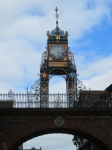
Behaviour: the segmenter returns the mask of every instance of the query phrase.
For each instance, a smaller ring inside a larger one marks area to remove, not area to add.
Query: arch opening
[[[62,93],[60,94],[65,93],[66,93],[66,81],[62,76],[56,75],[52,77],[49,82],[49,92],[50,94],[53,93],[51,94],[56,93],[57,94],[58,93]]]
[[[72,129],[64,128],[51,128],[53,129],[49,128],[51,129],[45,129],[40,131],[34,132],[23,137],[19,140],[12,146],[10,150],[16,150],[17,148],[18,147],[23,143],[33,138],[38,137],[42,135],[50,134],[55,133],[67,134],[75,136],[79,136],[84,138],[87,139],[93,143],[98,147],[99,147],[100,150],[109,150],[107,146],[108,145],[106,145],[101,141],[97,138],[92,135],[89,134],[82,131]]]

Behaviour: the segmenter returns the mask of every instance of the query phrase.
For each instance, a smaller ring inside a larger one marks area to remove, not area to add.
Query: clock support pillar
[[[66,80],[67,94],[67,107],[69,108],[73,108],[74,106],[74,102],[77,101],[77,78],[76,69],[74,65],[69,62],[68,63],[68,74]]]
[[[40,80],[41,78],[40,83],[40,107],[43,108],[48,108],[49,106],[49,79],[48,81],[49,77],[48,74],[45,72],[44,71],[41,75]]]

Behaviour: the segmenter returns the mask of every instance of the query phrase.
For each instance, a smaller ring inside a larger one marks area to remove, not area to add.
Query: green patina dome
[[[64,31],[59,29],[59,27],[56,27],[53,31],[52,29],[50,36],[56,36],[54,35],[58,34],[62,36],[65,36]]]

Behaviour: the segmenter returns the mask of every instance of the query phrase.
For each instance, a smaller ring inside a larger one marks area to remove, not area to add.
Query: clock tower
[[[76,66],[74,60],[74,54],[69,50],[68,43],[68,33],[67,31],[65,32],[61,30],[58,26],[58,19],[59,15],[57,13],[58,10],[56,6],[55,12],[56,10],[56,28],[50,32],[48,30],[47,33],[47,37],[48,37],[47,41],[47,45],[46,50],[42,55],[42,60],[40,68],[40,103],[41,107],[48,107],[49,97],[49,81],[53,76],[58,75],[62,76],[65,79],[66,85],[67,103],[68,107],[73,107],[73,102],[76,100],[77,96],[77,73]]]

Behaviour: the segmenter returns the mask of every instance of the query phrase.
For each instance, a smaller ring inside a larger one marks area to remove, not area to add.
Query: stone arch
[[[38,136],[41,135],[52,133],[63,133],[75,135],[78,135],[88,139],[98,146],[101,150],[112,150],[112,137],[107,131],[107,130],[100,126],[100,127],[91,124],[86,120],[75,119],[69,120],[66,119],[64,125],[61,127],[59,127],[55,126],[54,121],[54,119],[46,120],[45,119],[39,121],[33,120],[30,122],[28,122],[24,125],[19,125],[13,128],[12,129],[10,135],[6,136],[3,144],[7,144],[3,146],[3,150],[13,150],[24,142],[25,142],[28,140]]]

